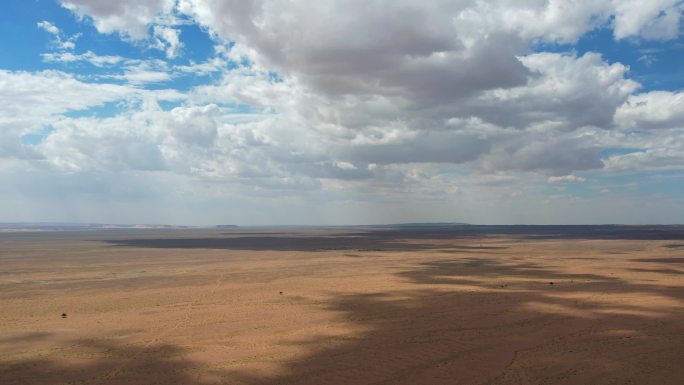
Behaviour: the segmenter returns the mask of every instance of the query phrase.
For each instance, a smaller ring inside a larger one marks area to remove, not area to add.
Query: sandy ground
[[[250,231],[110,231],[0,234],[0,385],[61,384],[643,384],[684,384],[684,241],[682,232],[657,239],[619,239],[635,237],[536,236],[523,235],[471,235],[418,233],[335,230]]]

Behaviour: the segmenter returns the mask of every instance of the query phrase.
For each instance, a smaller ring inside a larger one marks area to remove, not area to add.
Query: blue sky
[[[629,66],[630,70],[629,77],[641,83],[643,90],[663,90],[676,91],[684,88],[684,69],[681,65],[684,54],[684,45],[680,39],[663,41],[655,41],[632,38],[615,41],[612,29],[607,26],[599,29],[592,31],[581,37],[577,43],[573,45],[562,44],[555,47],[545,47],[549,49],[561,52],[574,50],[580,54],[587,52],[600,52],[607,62],[619,62]]]
[[[512,3],[399,1],[391,3],[326,1],[310,4],[282,1],[252,0],[243,4],[202,0],[147,0],[131,1],[40,0],[4,2],[0,19],[0,168],[0,221],[53,221],[200,224],[353,224],[434,221],[485,223],[681,223],[684,213],[684,44],[681,22],[683,1],[659,0],[641,4],[625,1],[566,2],[529,0]]]

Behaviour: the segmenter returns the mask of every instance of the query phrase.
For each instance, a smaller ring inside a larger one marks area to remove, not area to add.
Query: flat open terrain
[[[0,385],[60,384],[595,384],[684,384],[684,227],[491,227],[455,226],[449,227],[342,228],[336,229],[118,230],[0,233]]]

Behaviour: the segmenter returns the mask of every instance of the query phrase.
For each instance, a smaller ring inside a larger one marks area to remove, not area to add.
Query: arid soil
[[[0,234],[0,385],[63,384],[515,384],[684,384],[684,227],[649,228],[424,228],[270,229],[234,230],[115,230],[12,233]]]

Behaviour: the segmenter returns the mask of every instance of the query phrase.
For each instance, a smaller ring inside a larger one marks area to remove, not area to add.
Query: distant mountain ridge
[[[432,227],[455,226],[472,226],[468,223],[454,222],[417,222],[415,223],[401,223],[381,225],[374,225],[377,226],[400,227]]]

